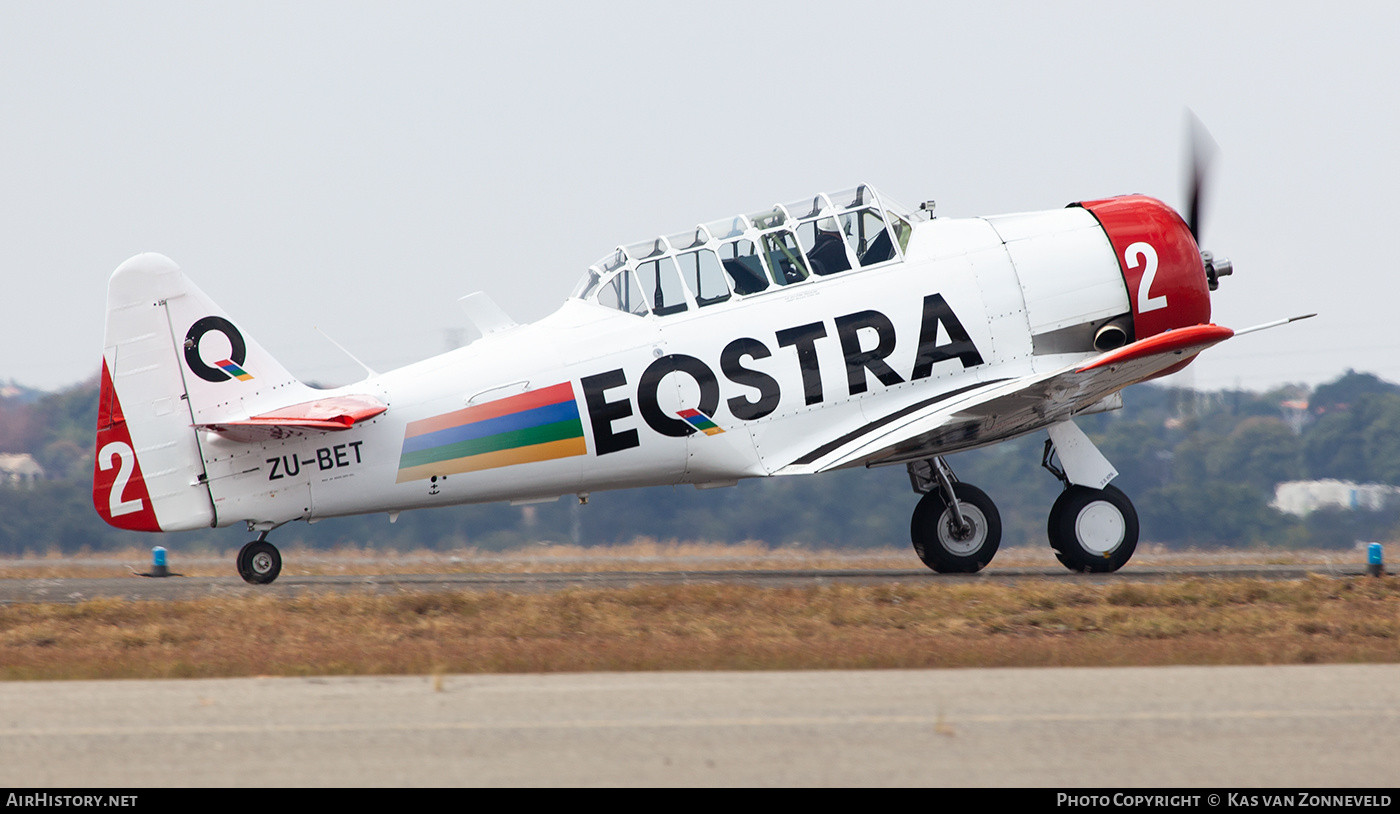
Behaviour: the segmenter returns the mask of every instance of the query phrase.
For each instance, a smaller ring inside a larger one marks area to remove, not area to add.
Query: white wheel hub
[[[1127,524],[1122,512],[1111,502],[1099,500],[1087,504],[1079,513],[1075,522],[1075,534],[1078,542],[1087,552],[1097,555],[1108,555],[1123,543],[1126,536]]]
[[[938,524],[938,539],[941,546],[948,552],[957,556],[970,556],[982,548],[987,540],[987,520],[982,511],[969,503],[959,502],[959,508],[970,529],[964,531],[959,528],[957,520],[951,508],[945,509]]]

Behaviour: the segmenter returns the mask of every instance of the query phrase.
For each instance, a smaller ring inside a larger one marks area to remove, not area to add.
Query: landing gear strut
[[[915,490],[924,493],[911,519],[911,540],[916,553],[929,568],[941,573],[971,573],[979,571],[992,559],[998,549],[1001,535],[1001,520],[996,506],[987,495],[975,486],[958,481],[942,457],[911,463],[908,470]]]
[[[266,541],[268,532],[263,531],[256,540],[248,543],[241,549],[237,557],[237,566],[239,574],[249,584],[267,584],[273,582],[280,573],[282,563],[280,553],[274,545]]]
[[[1058,559],[1070,570],[1101,573],[1116,571],[1128,562],[1135,550],[1139,534],[1138,518],[1132,503],[1123,492],[1110,484],[1098,489],[1070,483],[1065,473],[1050,461],[1055,452],[1052,440],[1047,440],[1042,465],[1061,480],[1066,489],[1052,506],[1047,525],[1047,534]]]

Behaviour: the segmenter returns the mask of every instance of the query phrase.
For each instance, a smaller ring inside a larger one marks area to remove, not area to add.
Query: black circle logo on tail
[[[209,331],[218,331],[226,337],[231,347],[229,358],[223,361],[232,363],[235,374],[241,373],[241,366],[246,359],[247,352],[246,343],[238,329],[227,319],[217,316],[207,316],[196,321],[189,329],[184,344],[184,354],[187,365],[199,378],[215,383],[228,380],[234,376],[222,369],[209,366],[200,356],[200,341]]]

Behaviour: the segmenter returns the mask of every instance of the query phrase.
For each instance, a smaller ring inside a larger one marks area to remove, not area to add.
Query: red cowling
[[[1125,282],[1132,307],[1135,339],[1139,340],[1171,329],[1209,323],[1211,311],[1208,286],[1200,251],[1186,223],[1175,211],[1160,201],[1142,194],[1079,203],[1096,217],[1113,245]]]

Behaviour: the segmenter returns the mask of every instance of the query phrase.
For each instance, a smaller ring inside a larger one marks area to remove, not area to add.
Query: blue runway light
[[[163,547],[157,546],[152,549],[153,564],[152,569],[148,576],[157,577],[165,577],[171,575],[167,563],[167,550]]]
[[[1383,555],[1381,543],[1373,542],[1368,545],[1368,559],[1367,572],[1369,575],[1378,577],[1384,574]]]

